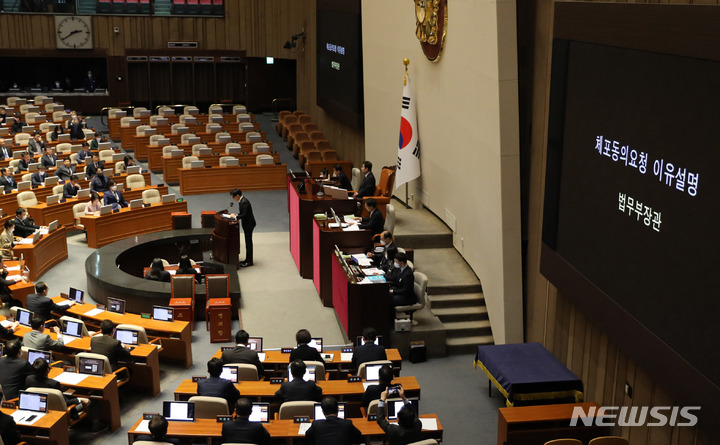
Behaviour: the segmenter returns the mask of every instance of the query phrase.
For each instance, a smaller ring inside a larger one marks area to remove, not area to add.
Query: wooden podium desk
[[[35,281],[52,267],[68,258],[67,242],[65,230],[60,226],[54,231],[46,235],[42,235],[39,241],[35,244],[16,244],[13,249],[13,255],[19,258],[22,256],[25,260],[25,264],[30,270],[29,280]],[[32,239],[31,235],[26,239]]]
[[[35,293],[35,284],[32,280],[25,281],[21,280],[9,287],[12,292],[12,297],[22,302],[24,308],[26,306],[27,295]],[[20,275],[22,271],[21,262],[17,261],[6,260],[3,262],[7,268],[13,268],[18,267],[18,270],[9,270],[8,277]]]
[[[64,225],[66,229],[71,229],[75,222],[73,210],[75,204],[88,202],[88,197],[81,200],[77,198],[70,198],[62,202],[50,205],[44,202],[27,208],[29,215],[35,221],[36,225],[47,225],[54,220],[58,220],[60,224]],[[157,186],[148,186],[122,190],[124,199],[128,202],[135,199],[142,199],[142,194],[145,190],[154,189],[158,190],[161,195],[168,194],[168,189],[167,185]],[[105,195],[102,192],[98,194],[102,197]]]
[[[586,414],[590,407],[600,408],[598,404],[594,403],[564,404],[559,404],[528,406],[504,408],[499,408],[498,423],[498,445],[528,445],[541,444],[557,438],[575,438],[580,440],[584,443],[588,443],[590,439],[611,434],[610,427],[586,426],[579,420],[577,426],[569,426],[574,407],[582,407]]]
[[[334,166],[338,164],[342,166],[344,172],[349,178],[352,171],[352,162],[344,160],[339,160],[337,161],[312,161],[314,162],[307,161],[305,167],[312,177],[320,177],[322,169],[326,169],[330,172],[333,172]]]
[[[358,230],[346,231],[341,228],[330,228],[327,223],[334,223],[333,220],[322,221],[314,220],[313,229],[313,281],[324,307],[332,307],[333,292],[332,283],[332,263],[334,259],[334,251],[335,245],[342,250],[350,248],[353,253],[365,253],[372,250],[371,233],[367,230]]]
[[[312,179],[303,193],[299,191],[298,186],[301,180],[308,179],[303,177],[294,178],[291,172],[287,176],[290,237],[290,248],[291,254],[302,277],[308,279],[313,278],[313,214],[329,212],[332,207],[338,215],[349,214],[354,214],[358,208],[358,201],[350,199],[335,199],[327,195],[319,196],[312,192],[318,186],[316,181]]]
[[[195,443],[201,438],[208,445],[216,443],[212,440],[221,438],[222,424],[215,419],[197,419],[192,422],[169,421],[167,436],[170,437],[190,439]],[[304,436],[299,434],[299,424],[295,424],[293,420],[273,420],[263,425],[275,441],[283,441],[288,445],[294,444],[296,439],[301,443],[305,443]],[[385,434],[376,421],[369,421],[365,418],[351,418],[354,426],[358,428],[365,439],[365,443],[369,444],[371,440],[384,438]],[[438,430],[422,430],[423,438],[434,438],[442,441],[443,430],[437,414],[421,414],[420,419],[435,419]],[[128,443],[132,445],[138,435],[148,434],[147,432],[137,431],[142,419],[138,419],[128,432]]]
[[[71,316],[82,319],[92,326],[98,326],[103,319],[110,319],[116,324],[130,324],[143,327],[150,338],[159,338],[162,346],[159,357],[164,360],[182,363],[187,369],[193,365],[192,347],[192,332],[189,322],[177,321],[167,322],[143,318],[139,315],[130,313],[121,314],[105,311],[91,317],[85,314],[97,307],[86,303],[73,305],[68,312]],[[53,300],[58,303],[64,299],[57,295]]]
[[[182,157],[164,156],[162,158],[162,171],[164,182],[171,184],[179,184],[179,178],[178,169],[182,168]],[[219,166],[219,161],[222,156],[230,156],[223,154],[213,154],[209,155],[198,156],[198,160],[204,161],[206,165],[210,165],[214,167]],[[239,164],[245,164],[250,165],[255,164],[257,154],[248,153],[244,153],[239,155],[231,155],[239,160]],[[280,161],[278,153],[271,153],[275,163]]]
[[[285,188],[285,176],[287,172],[286,164],[279,165],[257,165],[187,169],[183,168],[178,169],[181,194],[186,195],[209,193],[228,193],[235,188],[239,188],[244,191],[253,190],[281,190]]]
[[[89,375],[79,383],[71,385],[62,382],[62,386],[71,388],[75,390],[74,397],[85,397],[90,399],[100,406],[94,406],[94,409],[100,409],[100,421],[109,425],[113,432],[121,426],[121,419],[117,381],[113,374],[107,374],[101,377]],[[49,378],[54,378],[63,372],[63,368],[50,368],[49,373]]]
[[[57,411],[48,411],[46,415],[33,424],[29,425],[18,423],[17,426],[22,436],[22,438],[32,444],[63,445],[69,445],[69,416],[67,412]],[[0,408],[1,412],[10,415],[17,410],[15,409]]]
[[[81,217],[81,222],[84,226],[87,233],[88,247],[95,248],[101,247],[110,243],[136,235],[167,230],[172,230],[172,222],[171,213],[176,212],[187,212],[187,201],[168,203],[154,203],[147,207],[134,209],[124,208],[118,212],[100,216],[90,215]]]

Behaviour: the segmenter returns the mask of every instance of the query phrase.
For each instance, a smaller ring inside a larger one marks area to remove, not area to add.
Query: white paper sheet
[[[89,311],[84,314],[83,315],[91,317],[95,316],[103,312],[104,312],[104,310],[97,308],[96,308]]]
[[[17,266],[7,267],[7,270],[10,271],[20,271],[20,267],[19,265]]]
[[[352,224],[345,228],[343,228],[343,231],[359,231],[360,229],[359,225],[355,224]]]
[[[23,281],[23,277],[20,275],[12,275],[5,278],[8,280],[11,281]]]
[[[59,306],[69,306],[73,304],[74,302],[71,300],[64,300],[56,304]]]
[[[305,435],[308,429],[309,429],[311,425],[312,424],[308,422],[304,422],[299,424],[299,428],[298,433],[300,435]]]
[[[0,320],[0,325],[1,325],[5,328],[7,328],[14,323],[8,320],[2,320],[1,322]]]
[[[33,241],[33,238],[23,238],[15,243],[15,244],[20,245],[32,245]]]
[[[433,418],[420,418],[420,420],[422,424],[422,429],[425,430],[435,431],[438,429],[437,424],[437,419]]]
[[[350,362],[352,359],[353,353],[341,353],[341,361],[344,362]]]
[[[63,384],[70,385],[76,385],[89,376],[84,374],[69,372],[64,372],[53,378]],[[65,344],[68,344],[67,337],[65,339]],[[75,337],[69,337],[74,338]]]
[[[263,352],[259,353],[258,354],[259,360],[262,362],[264,362],[266,358],[266,354]]]
[[[35,423],[47,414],[38,412],[19,410],[11,414],[16,423],[26,425],[31,425]]]
[[[76,340],[79,337],[75,337],[68,335],[63,335],[63,341],[65,345],[67,345]]]
[[[142,420],[135,430],[135,432],[150,433],[149,428],[149,420]]]

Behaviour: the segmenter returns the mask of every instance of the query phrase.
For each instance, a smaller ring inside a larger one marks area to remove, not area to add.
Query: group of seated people
[[[145,274],[144,278],[150,280],[164,282],[171,282],[171,273],[165,270],[163,260],[159,258],[155,258],[151,264],[150,270]],[[202,274],[198,270],[194,268],[191,259],[186,255],[181,255],[176,273],[176,275],[194,275],[197,283],[202,282]]]
[[[3,231],[0,235],[0,255],[4,259],[14,259],[12,250],[17,241],[34,233],[43,227],[35,225],[33,218],[29,217],[26,209],[19,206],[16,210],[16,217],[5,222]]]

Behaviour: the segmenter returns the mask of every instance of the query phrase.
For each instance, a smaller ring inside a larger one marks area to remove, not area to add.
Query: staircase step
[[[484,335],[482,336],[474,336],[466,337],[448,338],[446,341],[446,348],[447,354],[467,354],[476,352],[477,346],[484,345],[491,345],[495,343],[492,335]]]
[[[403,233],[395,235],[395,241],[398,246],[407,247],[415,249],[444,248],[453,248],[452,233],[438,234]]]
[[[427,293],[433,295],[450,295],[474,293],[482,293],[482,286],[480,283],[472,284],[441,285],[432,285],[433,281],[428,277],[428,284]]]
[[[484,306],[485,304],[484,295],[481,293],[459,293],[455,294],[429,294],[428,296],[433,311],[436,309],[469,307]]]
[[[433,308],[432,310],[433,314],[439,318],[444,323],[464,321],[472,321],[487,320],[488,318],[487,308],[484,306],[478,306],[476,307],[463,307],[439,308],[441,309]]]
[[[480,320],[476,321],[463,321],[442,323],[446,330],[447,339],[448,338],[491,335],[491,328],[489,320]]]

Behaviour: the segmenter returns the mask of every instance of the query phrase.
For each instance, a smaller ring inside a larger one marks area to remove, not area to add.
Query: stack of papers
[[[83,374],[71,372],[64,372],[53,378],[63,384],[70,385],[76,385],[89,376],[87,374]],[[69,342],[65,341],[66,345]]]
[[[0,320],[0,325],[1,325],[6,328],[8,328],[13,323],[7,320],[2,320],[1,322]]]
[[[77,339],[79,337],[68,336],[70,335],[64,335],[63,338],[63,342],[66,346],[67,345]]]
[[[32,245],[33,241],[33,238],[24,238],[16,242],[16,244],[21,245],[28,245],[26,244]]]
[[[59,306],[70,306],[74,304],[75,302],[72,300],[64,300],[56,304]]]
[[[367,267],[371,266],[371,261],[367,256],[366,254],[355,254],[351,256],[355,259],[359,266],[363,267]]]
[[[378,268],[365,268],[367,269],[363,269],[363,273],[367,276],[367,275],[378,276],[382,276],[386,273],[384,271]]]
[[[39,229],[39,233],[42,235],[47,235],[49,232],[47,227],[43,227]]]
[[[45,413],[31,411],[19,410],[11,414],[16,423],[28,425],[32,425],[46,415]]]
[[[96,308],[89,311],[82,315],[88,316],[90,317],[95,316],[103,312],[104,312],[104,310],[97,308]]]
[[[261,353],[258,353],[259,360],[262,362],[264,362],[266,358],[266,354],[263,352],[259,352]]]
[[[19,265],[17,266],[7,267],[7,270],[10,271],[20,271],[20,267]]]
[[[437,423],[437,419],[433,418],[420,418],[420,420],[422,424],[422,429],[425,430],[435,431],[438,430]]]
[[[359,225],[355,224],[352,224],[347,227],[343,228],[343,231],[359,231],[360,229]]]
[[[8,280],[18,281],[22,281],[23,279],[24,278],[20,275],[12,275],[5,278]]]

